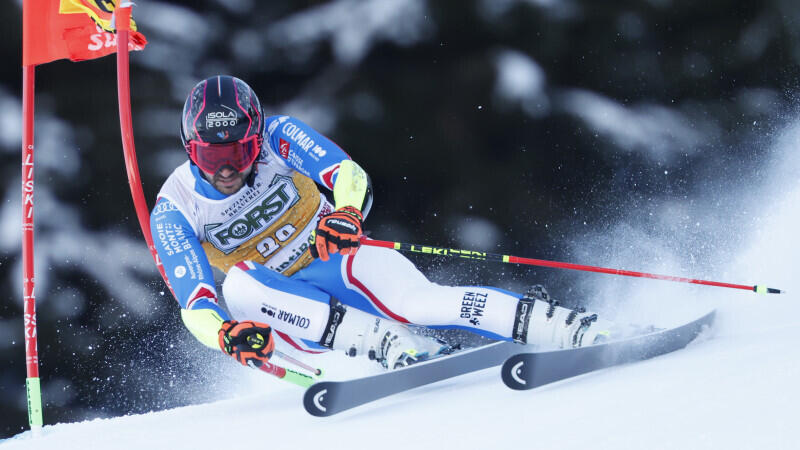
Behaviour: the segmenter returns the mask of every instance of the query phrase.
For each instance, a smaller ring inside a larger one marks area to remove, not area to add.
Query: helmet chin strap
[[[247,186],[251,189],[253,187],[258,168],[256,163],[254,163],[251,167],[253,168],[252,169],[247,177],[245,181]]]

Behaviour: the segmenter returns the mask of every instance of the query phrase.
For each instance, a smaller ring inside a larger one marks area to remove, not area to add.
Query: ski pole
[[[302,387],[307,388],[315,383],[315,379],[310,376],[272,363],[266,362],[257,368],[262,371],[283,380]],[[322,375],[322,370],[317,368],[312,367],[282,352],[275,350],[273,354],[291,363],[312,373],[318,377]]]
[[[257,369],[274,376],[280,379],[305,388],[309,387],[315,383],[315,379],[311,376],[267,362],[261,364]]]
[[[322,370],[311,366],[306,364],[301,361],[290,356],[278,350],[274,350],[274,354],[279,357],[293,364],[310,372],[314,375],[318,377],[322,375]]]
[[[746,290],[762,294],[776,294],[785,293],[785,291],[760,285],[745,285],[695,279],[617,269],[592,266],[528,258],[477,251],[447,248],[378,240],[368,238],[363,236],[360,244],[365,245],[388,248],[410,253],[449,256],[482,261],[490,261],[576,270],[654,279],[695,284]]]

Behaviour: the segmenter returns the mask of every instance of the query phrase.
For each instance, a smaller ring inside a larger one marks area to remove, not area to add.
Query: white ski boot
[[[344,350],[349,356],[366,355],[371,359],[376,360],[385,367],[391,369],[401,368],[427,359],[432,356],[448,352],[450,347],[439,342],[432,338],[416,334],[406,326],[400,323],[370,315],[352,307],[348,307],[341,322],[336,330],[332,348]]]
[[[519,342],[560,349],[575,348],[602,342],[609,339],[613,323],[602,319],[598,320],[597,314],[589,313],[582,308],[573,310],[558,306],[559,302],[550,297],[543,285],[536,285],[527,292],[519,302],[517,328],[514,332],[514,339]]]

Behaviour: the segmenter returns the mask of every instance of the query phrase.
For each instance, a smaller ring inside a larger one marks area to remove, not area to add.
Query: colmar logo
[[[287,141],[281,138],[279,138],[279,150],[280,156],[284,159],[288,159],[289,155],[290,147],[290,143]]]
[[[315,142],[312,137],[305,133],[305,131],[292,122],[287,122],[282,129],[285,135],[296,143],[298,147],[302,148],[306,152],[314,159],[318,161],[320,157],[324,157],[328,152]]]
[[[278,309],[276,307],[269,305],[265,303],[262,303],[262,307],[260,308],[261,312],[265,314],[270,317],[274,318],[278,313]]]
[[[286,311],[264,303],[262,303],[261,312],[274,319],[282,321],[290,325],[293,325],[304,329],[308,329],[310,325],[310,319],[306,317]]]

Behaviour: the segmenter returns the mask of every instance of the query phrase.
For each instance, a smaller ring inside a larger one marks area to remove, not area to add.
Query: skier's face
[[[241,173],[228,166],[224,166],[213,175],[213,177],[204,173],[207,180],[221,193],[227,195],[233,194],[242,188],[246,179],[253,169],[252,165]]]

